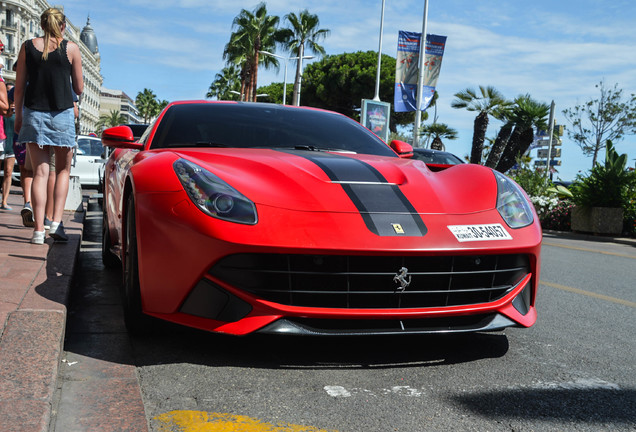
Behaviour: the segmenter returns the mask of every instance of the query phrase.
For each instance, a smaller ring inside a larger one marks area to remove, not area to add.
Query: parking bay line
[[[544,281],[540,281],[540,284],[548,286],[554,288],[599,299],[618,304],[634,308],[636,308],[636,302],[633,302],[601,294],[591,292],[576,288],[554,283]]]

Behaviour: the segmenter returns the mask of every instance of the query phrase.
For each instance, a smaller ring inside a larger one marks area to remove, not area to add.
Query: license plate
[[[448,226],[448,228],[453,234],[459,242],[479,241],[498,240],[512,240],[511,236],[501,224],[484,224],[482,225],[458,225]]]

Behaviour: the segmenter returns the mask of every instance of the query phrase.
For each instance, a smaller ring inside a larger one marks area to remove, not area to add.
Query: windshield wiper
[[[316,147],[312,145],[297,145],[293,148],[297,150],[302,150],[320,152],[338,152],[345,153],[356,154],[356,152],[349,150],[333,148],[326,148]]]

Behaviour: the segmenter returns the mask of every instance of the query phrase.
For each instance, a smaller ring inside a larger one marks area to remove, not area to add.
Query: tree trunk
[[[515,159],[520,156],[523,156],[528,150],[534,139],[534,132],[532,127],[530,127],[523,131],[520,139],[518,149],[516,154]]]
[[[499,161],[496,167],[496,170],[502,173],[504,173],[514,166],[520,145],[521,140],[526,128],[518,126],[515,126],[505,149],[502,156]]]
[[[444,145],[440,137],[438,136],[436,136],[433,140],[430,147],[433,150],[437,150],[444,151]]]
[[[513,123],[505,123],[501,128],[492,147],[486,162],[485,166],[495,169],[509,140],[513,129]]]
[[[481,164],[481,160],[483,149],[483,145],[485,138],[487,128],[488,124],[488,114],[485,112],[480,112],[475,119],[474,124],[474,129],[472,146],[471,153],[470,163],[477,164]]]
[[[292,100],[293,100],[293,105],[299,106],[299,98],[300,86],[301,74],[302,58],[304,55],[304,45],[305,44],[301,43],[298,50],[298,57],[297,61],[296,74],[294,84]]]

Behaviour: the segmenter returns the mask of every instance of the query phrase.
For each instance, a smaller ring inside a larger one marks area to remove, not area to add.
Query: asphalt
[[[22,198],[17,187],[13,185],[9,200],[12,211],[0,210],[0,428],[4,431],[47,432],[51,423],[57,379],[64,353],[63,348],[70,292],[83,234],[86,202],[82,202],[76,211],[66,211],[63,220],[69,239],[68,243],[55,243],[48,237],[44,245],[34,245],[30,243],[32,228],[23,227],[20,211],[22,207]],[[606,237],[547,231],[543,234],[547,237],[569,238],[619,243],[636,246],[636,239]]]

